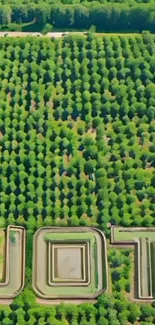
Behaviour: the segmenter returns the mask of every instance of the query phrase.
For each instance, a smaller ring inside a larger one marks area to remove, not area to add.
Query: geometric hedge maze
[[[111,227],[111,244],[124,244],[122,245],[130,244],[135,245],[135,252],[136,256],[135,263],[135,269],[136,273],[135,275],[136,279],[135,284],[137,284],[137,297],[134,298],[148,300],[152,300],[155,296],[155,228],[129,227],[131,228],[115,227]]]
[[[107,288],[107,267],[106,242],[104,234],[97,229],[85,227],[76,228],[68,227],[63,228],[55,227],[42,227],[34,234],[34,243],[33,250],[34,248],[33,269],[33,288],[38,297],[45,299],[58,299],[65,298],[76,299],[80,298],[95,299],[100,294],[104,292]]]
[[[102,293],[108,290],[108,273],[107,254],[106,239],[103,232],[95,228],[85,227],[44,227],[37,230],[33,239],[33,263],[32,282],[33,288],[37,296],[42,299],[94,299]],[[111,229],[111,244],[115,244],[117,250],[117,244],[124,246],[130,244],[135,246],[135,278],[134,285],[135,299],[146,300],[153,300],[155,297],[155,228],[130,227],[130,228],[117,227],[113,226]],[[11,299],[18,295],[24,287],[25,277],[25,244],[26,232],[23,227],[11,226],[6,229],[0,228],[0,299]]]

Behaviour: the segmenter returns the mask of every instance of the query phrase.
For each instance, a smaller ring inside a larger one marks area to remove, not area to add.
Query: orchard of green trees
[[[67,305],[61,304],[57,306],[41,306],[36,303],[34,295],[29,290],[25,290],[19,297],[15,299],[12,305],[7,307],[1,306],[0,309],[0,321],[2,325],[128,325],[155,325],[155,308],[152,306],[143,304],[139,305],[127,300],[122,294],[118,294],[116,298],[104,295],[99,298],[95,306],[87,303],[78,306],[69,304]]]
[[[99,226],[107,232],[107,224],[126,226],[155,226],[155,220],[155,119],[155,36],[145,33],[141,36],[121,37],[116,36],[96,37],[92,35],[68,37],[59,40],[39,39],[0,39],[0,175],[0,209],[1,213],[0,226],[11,224],[23,225],[28,229],[34,230],[44,225]]]
[[[35,230],[42,226],[98,226],[109,236],[109,225],[134,226],[155,226],[155,82],[155,36],[145,32],[140,36],[94,36],[91,32],[87,37],[83,35],[66,36],[58,40],[51,40],[47,38],[0,38],[0,209],[0,227],[5,227],[9,224],[24,225],[27,230],[27,246],[26,289],[9,307],[0,306],[0,324],[5,325],[120,325],[151,325],[155,323],[155,310],[154,303],[149,305],[132,303],[128,298],[132,296],[131,279],[133,275],[133,251],[128,249],[118,251],[111,247],[108,257],[109,261],[112,296],[102,295],[94,306],[87,303],[80,305],[41,306],[37,304],[31,287],[32,253],[32,236]]]
[[[110,272],[111,286],[112,292],[114,296],[118,294],[119,293],[124,292],[126,296],[133,297],[136,295],[133,291],[133,283],[134,269],[133,271],[134,265],[134,253],[133,249],[119,249],[113,248],[109,250],[108,251],[108,261]]]
[[[125,0],[91,1],[65,0],[59,1],[48,0],[44,1],[40,0],[33,1],[5,0],[0,2],[0,25],[3,25],[5,30],[7,24],[9,27],[11,23],[24,24],[34,22],[39,30],[43,28],[47,23],[52,25],[54,28],[63,29],[89,29],[91,25],[95,25],[98,31],[103,31],[108,32],[113,31],[140,32],[144,30],[149,30],[155,33],[155,0]]]

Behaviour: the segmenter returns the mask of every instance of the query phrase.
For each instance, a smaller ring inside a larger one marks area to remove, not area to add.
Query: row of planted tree
[[[78,306],[69,304],[65,305],[61,304],[57,306],[48,306],[38,305],[36,302],[35,297],[31,291],[26,289],[19,297],[15,299],[12,305],[8,307],[1,306],[0,311],[0,320],[2,325],[41,325],[93,325],[124,325],[128,324],[153,325],[155,321],[155,310],[154,306],[142,304],[138,305],[128,300],[121,294],[119,294],[115,297],[104,295],[100,297],[95,305],[89,303],[85,303]]]
[[[79,306],[66,304],[68,305],[61,304],[57,306],[41,306],[36,303],[35,298],[31,291],[25,290],[14,302],[10,307],[6,307],[1,306],[0,311],[0,320],[2,325],[41,325],[89,325],[124,325],[128,324],[153,325],[155,321],[155,309],[149,305],[136,305],[124,298],[119,294],[115,297],[101,296],[95,306],[85,303]]]
[[[17,223],[32,229],[38,228],[44,225],[99,225],[105,230],[108,222],[112,224],[127,226],[149,226],[154,225],[155,208],[154,200],[155,196],[155,178],[154,174],[155,160],[154,145],[155,117],[154,54],[154,36],[122,37],[88,37],[79,36],[67,38],[63,40],[35,39],[8,40],[4,39],[0,41],[0,141],[1,148],[0,165],[0,192],[1,226]]]
[[[8,48],[7,41],[1,41],[1,105],[0,114],[2,154],[1,159],[1,216],[11,222],[15,221],[34,227],[37,219],[39,227],[43,219],[46,224],[53,222],[66,224],[70,221],[72,225],[83,224],[94,224],[98,222],[103,225],[110,221],[117,224],[128,225],[152,225],[154,212],[154,148],[153,144],[154,138],[153,106],[154,98],[154,75],[152,61],[151,45],[154,40],[150,40],[146,43],[140,38],[100,38],[92,39],[90,43],[84,39],[52,42],[48,40],[26,41],[12,41]],[[145,50],[148,58],[133,58]],[[114,58],[118,50],[123,52],[122,58]],[[37,51],[40,45],[42,50]],[[129,77],[125,78],[127,72]]]

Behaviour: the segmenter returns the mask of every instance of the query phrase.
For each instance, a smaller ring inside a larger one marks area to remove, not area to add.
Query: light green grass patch
[[[149,231],[149,229],[148,227],[148,231],[137,231],[135,228],[135,231],[130,231],[130,228],[126,229],[128,228],[121,229],[123,228],[113,228],[114,237],[114,241],[135,241],[135,239],[144,238],[149,238],[151,240],[155,240],[155,229],[153,233],[153,231]]]

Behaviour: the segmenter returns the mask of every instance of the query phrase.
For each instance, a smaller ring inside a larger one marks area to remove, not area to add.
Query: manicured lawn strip
[[[73,233],[70,232],[66,233],[62,233],[58,232],[60,233],[47,233],[44,237],[44,238],[46,241],[59,240],[74,240],[72,241],[80,239],[81,241],[81,239],[86,240],[93,239],[94,237],[93,233],[89,232],[88,234],[88,232],[84,233],[75,233],[77,232]]]
[[[135,227],[135,231],[130,232],[128,228],[124,228],[123,231],[119,231],[123,229],[121,228],[116,228],[118,227],[114,228],[113,227],[114,237],[114,241],[133,241],[137,238],[149,238],[151,240],[155,240],[155,228],[153,233],[153,231],[137,231]]]
[[[155,297],[155,242],[152,242],[151,245],[151,259],[152,275],[152,287],[153,297]]]
[[[5,278],[4,273],[5,257],[5,232],[2,228],[0,231],[0,282],[4,282],[4,276]]]
[[[95,239],[93,247],[94,251],[94,255],[95,265],[95,282],[97,288],[98,286],[98,264],[97,249],[97,242]]]

